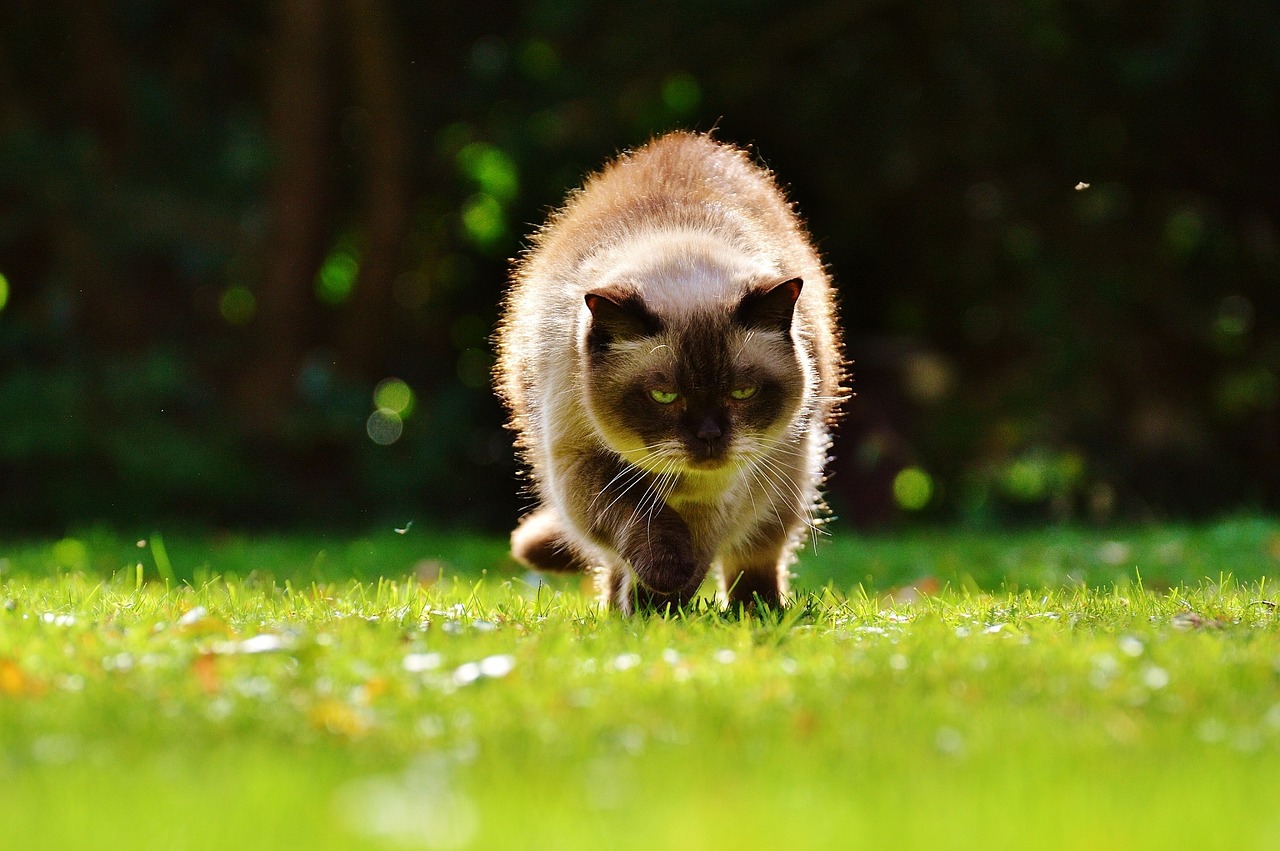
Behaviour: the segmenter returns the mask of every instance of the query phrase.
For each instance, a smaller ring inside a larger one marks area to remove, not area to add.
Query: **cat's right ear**
[[[797,277],[785,280],[774,285],[747,293],[742,299],[735,312],[735,320],[744,327],[789,332],[793,316],[794,308],[803,286],[803,280]]]
[[[626,293],[609,290],[587,292],[583,298],[592,316],[587,339],[588,347],[593,351],[602,350],[611,343],[655,335],[661,331],[662,325],[659,319],[647,310],[641,297],[633,293]]]

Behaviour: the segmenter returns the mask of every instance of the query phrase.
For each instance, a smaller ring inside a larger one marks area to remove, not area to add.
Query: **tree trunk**
[[[241,412],[249,428],[259,433],[272,431],[293,400],[296,390],[296,375],[306,345],[312,304],[311,291],[325,241],[326,190],[329,106],[328,54],[332,12],[329,0],[278,0],[276,7],[277,31],[267,91],[268,132],[278,161],[269,195],[270,235],[267,242],[263,276],[257,293],[256,344],[253,359],[241,384]]]
[[[340,364],[353,375],[367,377],[384,363],[392,311],[392,285],[400,269],[402,249],[409,223],[406,177],[408,158],[407,121],[403,95],[400,89],[399,53],[390,29],[386,0],[343,0],[349,28],[348,42],[357,98],[370,120],[365,141],[365,170],[363,175],[362,220],[364,252],[353,303],[345,318],[339,343]]]

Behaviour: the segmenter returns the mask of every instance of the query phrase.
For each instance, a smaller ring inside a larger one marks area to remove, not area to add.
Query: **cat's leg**
[[[816,501],[816,483],[819,479],[825,441],[810,432],[799,445],[782,444],[775,449],[772,458],[762,460],[752,480],[755,490],[749,501],[756,508],[754,526],[723,554],[721,561],[722,590],[730,608],[763,606],[778,609],[788,602],[790,571],[794,553],[812,524],[811,517]]]
[[[671,615],[691,602],[709,569],[709,560],[697,557],[688,525],[674,510],[664,506],[651,521],[635,518],[620,539],[620,552],[632,567],[630,594],[635,611]]]
[[[570,544],[560,518],[553,507],[542,506],[523,518],[511,536],[511,552],[515,559],[530,568],[548,572],[583,572],[590,564]]]
[[[624,566],[603,568],[597,580],[597,586],[602,589],[601,598],[606,605],[628,615],[638,613],[655,614],[663,616],[674,615],[690,603],[696,590],[671,593],[659,593],[637,582],[631,570]]]
[[[605,606],[629,615],[635,612],[634,582],[630,569],[623,563],[609,559],[603,564],[595,568],[595,583],[599,599]]]
[[[721,562],[722,590],[731,610],[744,606],[752,608],[759,606],[780,608],[786,603],[789,590],[790,566],[792,549],[791,536],[774,526],[765,537],[754,539],[744,547],[726,553]]]
[[[661,594],[636,581],[633,571],[623,562],[597,568],[596,585],[600,599],[606,605],[628,615],[638,613],[665,615],[674,614],[692,601],[695,589]]]
[[[580,456],[568,470],[573,487],[565,494],[568,508],[578,525],[603,549],[617,554],[624,564],[611,567],[605,589],[612,605],[626,612],[641,610],[663,611],[680,607],[692,598],[709,569],[709,554],[697,552],[688,524],[659,496],[663,483],[651,474],[626,465],[613,453],[595,452]]]
[[[640,584],[635,585],[633,593],[634,604],[636,611],[656,614],[665,616],[674,614],[683,609],[692,602],[700,583],[672,593],[660,593]]]

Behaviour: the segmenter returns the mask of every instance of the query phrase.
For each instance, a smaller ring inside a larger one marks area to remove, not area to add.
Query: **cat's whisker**
[[[589,511],[594,508],[596,503],[612,485],[621,478],[626,477],[626,483],[618,497],[603,510],[606,512],[639,481],[653,473],[645,464],[657,458],[660,462],[672,454],[672,441],[662,441],[645,447],[648,451],[640,458],[626,464],[623,469],[618,473],[604,486],[597,493],[588,507]]]
[[[599,512],[599,515],[607,515],[611,509],[633,489],[635,485],[646,480],[649,474],[644,469],[635,468],[637,474],[631,478],[609,505]]]
[[[647,471],[640,465],[662,453],[662,449],[654,449],[641,458],[634,462],[629,462],[607,483],[599,490],[588,507],[589,512],[593,508],[600,497],[616,482],[622,477],[634,475],[642,477]]]
[[[817,550],[817,534],[828,534],[815,523],[811,516],[813,508],[811,503],[806,505],[807,500],[797,485],[786,474],[786,470],[780,466],[777,462],[767,458],[761,458],[760,470],[770,473],[790,491],[795,499],[801,512],[797,515],[799,520],[808,528],[815,554]]]
[[[813,503],[806,504],[805,496],[793,482],[780,472],[773,471],[773,476],[790,490],[792,495],[794,495],[799,512],[797,512],[797,518],[815,534],[828,535],[827,531],[820,528],[819,523],[813,519]],[[817,539],[815,539],[815,546],[817,546]]]
[[[658,477],[642,499],[637,508],[638,513],[646,517],[646,540],[651,544],[651,532],[653,518],[665,503],[667,497],[663,495],[669,476],[673,484],[678,478],[678,473],[672,472],[678,463],[677,457],[671,457],[663,471]],[[644,509],[645,499],[651,499],[651,506],[646,510]]]
[[[815,553],[817,548],[816,528],[805,513],[797,513],[796,517],[806,528],[810,534]],[[767,473],[764,468],[758,468],[762,481],[768,486],[781,501],[786,501],[785,497],[777,487],[775,482]],[[786,525],[782,523],[775,505],[774,512],[782,529],[787,529]]]
[[[751,468],[751,474],[753,478],[753,482],[758,482],[769,486],[780,499],[782,498],[780,493],[771,484],[767,478],[763,474],[762,468]],[[777,504],[773,500],[769,500],[768,504],[774,515],[780,531],[785,531],[787,527],[782,520],[777,508]]]
[[[588,508],[589,511],[594,507],[599,498],[607,493],[619,479],[625,478],[618,495],[620,496],[626,493],[634,484],[645,476],[646,472],[642,468],[628,467],[617,475],[598,491]],[[603,509],[606,513],[615,503],[611,503]]]

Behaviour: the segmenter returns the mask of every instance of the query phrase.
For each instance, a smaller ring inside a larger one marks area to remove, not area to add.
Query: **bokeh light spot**
[[[1183,256],[1189,255],[1199,247],[1204,235],[1204,223],[1200,214],[1194,209],[1187,207],[1174,211],[1169,217],[1166,223],[1166,240],[1171,249],[1176,253]]]
[[[83,570],[87,568],[89,560],[89,550],[85,543],[78,539],[69,537],[61,540],[53,545],[51,552],[57,567],[73,570]]]
[[[1253,369],[1230,373],[1220,380],[1216,393],[1217,408],[1227,415],[1238,417],[1247,415],[1257,411],[1274,409],[1280,399],[1280,382],[1274,374],[1265,368]]]
[[[336,249],[323,261],[316,280],[316,295],[321,301],[335,305],[345,302],[352,294],[359,271],[359,261],[354,253],[345,249]]]
[[[0,310],[4,309],[7,303],[9,295],[9,284],[7,278],[0,272]]]
[[[435,140],[437,152],[443,157],[451,158],[455,156],[458,151],[475,139],[475,127],[465,122],[456,122],[443,127],[436,136]]]
[[[679,115],[685,115],[695,111],[701,102],[702,94],[700,85],[692,75],[685,73],[669,76],[662,85],[661,96],[664,104],[673,112]]]
[[[373,394],[373,402],[378,409],[389,410],[399,415],[401,419],[407,419],[413,412],[416,400],[414,392],[407,383],[398,378],[387,378],[380,382],[376,387]]]
[[[224,290],[219,299],[219,310],[223,318],[229,323],[235,325],[244,325],[252,320],[256,312],[256,298],[248,288],[241,285],[233,285]]]
[[[504,41],[496,36],[489,36],[480,39],[471,46],[468,58],[468,65],[473,75],[482,79],[494,79],[501,75],[507,64],[509,51]]]
[[[374,443],[385,446],[395,443],[401,436],[403,432],[403,421],[399,414],[389,409],[377,408],[369,417],[366,424],[366,430],[369,437]]]
[[[457,155],[457,162],[462,172],[476,183],[482,192],[502,201],[511,201],[519,191],[519,177],[515,163],[504,151],[497,147],[483,142],[474,142],[462,148]]]
[[[1049,485],[1049,471],[1043,459],[1039,457],[1025,457],[1013,461],[1004,472],[1002,483],[1006,492],[1015,499],[1027,502],[1032,502],[1043,498],[1047,493]]]
[[[494,246],[503,236],[506,230],[505,218],[500,203],[493,196],[486,194],[479,194],[468,200],[462,210],[462,224],[467,235],[475,244],[486,248]]]
[[[915,511],[924,508],[932,498],[934,486],[931,476],[919,467],[908,467],[899,472],[893,481],[893,492],[895,500],[900,507],[906,510]]]
[[[569,123],[564,115],[555,110],[542,110],[530,116],[526,125],[529,133],[540,145],[548,147],[564,144],[570,131]]]
[[[468,348],[460,354],[457,364],[457,374],[461,382],[466,386],[477,389],[488,386],[493,362],[491,355],[487,351],[476,348]]]
[[[1252,329],[1254,318],[1254,309],[1252,303],[1248,298],[1238,295],[1226,296],[1220,303],[1215,320],[1215,334],[1224,337],[1238,337],[1248,334]]]
[[[544,39],[534,39],[525,44],[520,52],[519,63],[522,71],[529,77],[536,80],[544,81],[549,79],[555,75],[559,69],[559,58],[553,46]]]
[[[917,352],[907,357],[904,366],[904,383],[906,392],[916,401],[923,404],[936,403],[946,398],[951,392],[954,382],[953,369],[947,360],[940,355],[930,352]]]

